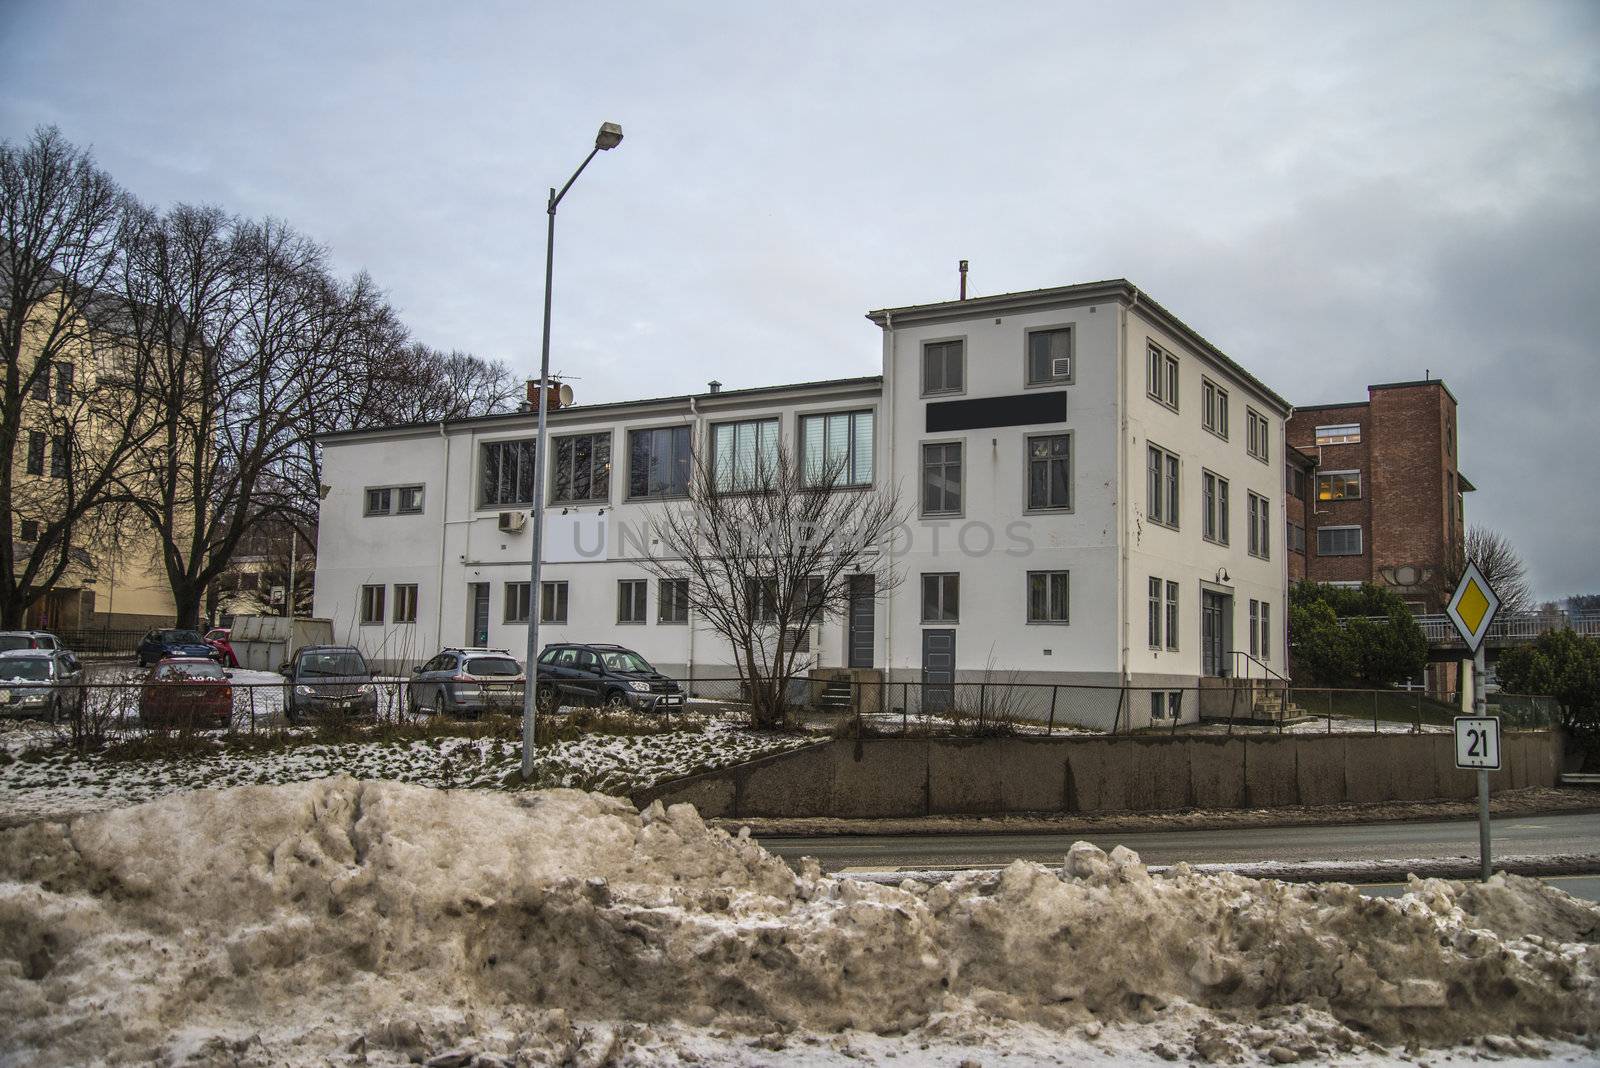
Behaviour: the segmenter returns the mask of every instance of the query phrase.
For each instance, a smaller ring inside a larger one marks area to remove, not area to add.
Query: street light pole
[[[624,138],[620,126],[613,123],[603,123],[596,137],[595,146],[560,190],[550,189],[547,205],[547,242],[540,374],[538,382],[538,407],[533,494],[531,553],[522,740],[521,777],[526,782],[534,774],[535,724],[537,697],[537,657],[539,649],[539,627],[542,604],[541,574],[544,507],[544,473],[546,468],[547,426],[553,269],[554,231],[558,205],[582,172],[600,151],[613,149]]]

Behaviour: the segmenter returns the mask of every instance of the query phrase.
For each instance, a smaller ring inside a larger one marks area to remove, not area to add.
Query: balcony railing
[[[1484,640],[1487,645],[1502,646],[1528,643],[1549,631],[1569,628],[1583,636],[1600,637],[1600,614],[1589,613],[1575,614],[1564,612],[1542,612],[1520,615],[1499,617],[1491,623]],[[1418,614],[1415,618],[1430,645],[1439,646],[1465,646],[1451,620],[1445,614]]]

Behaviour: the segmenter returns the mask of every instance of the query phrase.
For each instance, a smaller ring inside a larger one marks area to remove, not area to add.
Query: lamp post
[[[522,780],[527,781],[534,773],[535,725],[537,697],[537,662],[542,595],[541,582],[542,528],[544,513],[544,473],[546,465],[548,392],[549,379],[554,231],[558,204],[599,151],[612,149],[622,142],[623,134],[619,124],[607,122],[600,127],[592,150],[559,191],[551,187],[547,205],[547,247],[540,374],[538,382],[538,407],[532,517],[532,556],[530,574],[521,768]]]

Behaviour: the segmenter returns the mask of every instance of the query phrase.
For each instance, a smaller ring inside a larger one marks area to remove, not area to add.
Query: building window
[[[535,442],[530,440],[487,442],[482,448],[480,499],[482,508],[512,505],[529,505],[533,503],[535,473]]]
[[[1069,622],[1069,571],[1029,571],[1027,575],[1027,623],[1057,623],[1064,624]]]
[[[1358,556],[1362,554],[1362,527],[1354,525],[1322,527],[1317,530],[1317,553],[1318,557],[1339,556]]]
[[[1148,643],[1150,648],[1159,650],[1162,646],[1163,616],[1163,580],[1153,576],[1148,579]]]
[[[51,362],[47,360],[40,360],[36,366],[35,375],[32,384],[32,399],[39,401],[48,401],[52,367]]]
[[[1248,553],[1263,559],[1270,559],[1269,501],[1265,498],[1252,492],[1248,496],[1248,516],[1250,528],[1248,542]]]
[[[1229,436],[1228,423],[1228,390],[1203,377],[1202,382],[1202,422],[1203,428],[1226,440]]]
[[[55,399],[58,404],[65,405],[71,402],[74,380],[74,365],[70,363],[57,363],[54,368],[55,372]]]
[[[629,498],[663,498],[688,496],[692,466],[690,427],[685,426],[629,430]]]
[[[715,488],[720,492],[746,492],[759,490],[769,485],[777,458],[779,435],[779,422],[775,418],[717,424],[713,428],[713,464]]]
[[[618,616],[617,620],[619,624],[642,624],[646,622],[648,581],[643,579],[618,580]]]
[[[1322,501],[1329,501],[1359,499],[1361,495],[1361,476],[1359,471],[1338,471],[1317,474],[1317,500]]]
[[[658,622],[666,624],[683,624],[688,622],[689,606],[689,579],[664,579],[659,579],[658,598]]]
[[[37,542],[39,534],[39,524],[37,520],[25,519],[20,521],[19,528],[19,539],[26,542]]]
[[[1028,454],[1028,509],[1033,510],[1070,510],[1072,506],[1072,473],[1071,469],[1072,435],[1062,434],[1030,436],[1027,440]]]
[[[1178,395],[1179,375],[1177,358],[1153,343],[1147,343],[1147,392],[1150,397],[1176,410],[1179,405]]]
[[[1250,598],[1248,605],[1249,620],[1248,627],[1248,635],[1249,655],[1253,658],[1259,658],[1259,601]]]
[[[763,579],[748,575],[745,580],[746,605],[756,623],[772,623],[776,621],[778,594],[776,579]]]
[[[503,621],[508,624],[527,624],[530,619],[530,582],[506,582],[504,588]]]
[[[611,436],[609,432],[558,437],[553,441],[554,469],[551,500],[555,503],[580,503],[609,501],[609,485]]]
[[[1152,719],[1164,719],[1166,714],[1166,695],[1164,691],[1150,691],[1150,714]]]
[[[1270,602],[1262,601],[1259,606],[1259,658],[1265,663],[1270,662],[1272,644],[1271,639]]]
[[[808,485],[870,486],[873,478],[874,436],[874,412],[867,410],[803,416],[800,421],[803,482]]]
[[[419,485],[395,487],[368,487],[365,492],[364,515],[375,516],[395,514],[417,514],[423,512],[423,487]]]
[[[1266,418],[1251,408],[1247,407],[1247,450],[1250,455],[1264,462],[1269,461],[1269,424]]]
[[[363,585],[361,592],[361,613],[360,622],[364,625],[377,625],[382,624],[384,617],[385,585]]]
[[[58,435],[52,437],[50,455],[50,478],[66,478],[68,474],[69,452],[67,439],[63,436]]]
[[[1315,442],[1318,446],[1351,443],[1359,443],[1361,439],[1361,428],[1359,424],[1342,424],[1319,426],[1315,428]]]
[[[1035,385],[1071,382],[1073,373],[1072,332],[1071,327],[1063,327],[1030,331],[1027,336],[1027,385]]]
[[[247,572],[239,575],[237,579],[237,589],[246,592],[254,592],[260,588],[261,575],[256,572]],[[376,619],[371,621],[380,623],[381,619]],[[381,591],[382,587],[376,587]]]
[[[423,497],[424,487],[420,485],[397,487],[397,514],[419,514],[423,512]]]
[[[541,582],[541,623],[564,624],[568,622],[568,603],[569,593],[567,580]]]
[[[1306,548],[1306,532],[1305,527],[1290,520],[1287,524],[1287,548],[1291,551],[1304,555]]]
[[[1306,491],[1306,475],[1304,470],[1292,464],[1285,464],[1286,478],[1285,487],[1287,495],[1295,499],[1304,500]]]
[[[959,574],[947,573],[943,574],[923,574],[922,579],[922,623],[953,623],[959,620]]]
[[[962,443],[923,444],[922,473],[922,514],[926,516],[937,515],[959,515],[962,508]]]
[[[393,622],[399,624],[411,624],[416,622],[418,601],[418,584],[395,584],[394,591]]]
[[[1179,618],[1178,611],[1179,583],[1169,580],[1166,583],[1166,646],[1168,650],[1175,651],[1179,648]]]
[[[365,515],[369,516],[378,515],[386,515],[391,512],[392,492],[390,488],[368,488],[366,494]]]
[[[46,443],[46,435],[39,431],[29,431],[28,438],[26,468],[27,474],[40,476],[44,475],[44,463]]]
[[[944,393],[961,393],[964,389],[964,341],[959,340],[925,343],[922,356],[922,396]]]
[[[1151,444],[1147,454],[1147,517],[1151,522],[1177,529],[1179,525],[1179,457]]]
[[[1203,491],[1203,538],[1226,546],[1230,542],[1229,525],[1229,481],[1209,471],[1204,471],[1202,475]]]

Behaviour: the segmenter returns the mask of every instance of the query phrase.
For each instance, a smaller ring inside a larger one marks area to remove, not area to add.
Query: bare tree
[[[699,450],[689,481],[687,502],[663,504],[652,518],[650,533],[655,542],[644,566],[659,579],[684,583],[690,612],[728,643],[749,700],[754,726],[781,726],[789,714],[788,689],[810,627],[826,618],[842,616],[848,609],[852,577],[873,576],[878,593],[894,588],[903,577],[893,565],[888,543],[907,518],[894,489],[845,487],[845,462],[797,464],[785,446],[771,441],[738,455]]]
[[[1527,615],[1535,610],[1536,604],[1523,561],[1510,541],[1500,533],[1479,525],[1472,525],[1466,531],[1464,541],[1451,568],[1447,569],[1441,593],[1447,599],[1459,582],[1467,560],[1472,560],[1500,598],[1499,616]]]

